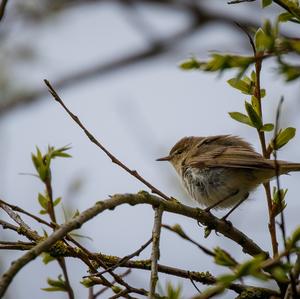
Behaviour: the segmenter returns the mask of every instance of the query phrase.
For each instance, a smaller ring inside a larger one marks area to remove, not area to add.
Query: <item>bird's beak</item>
[[[156,159],[156,161],[170,161],[172,157],[170,155],[168,156]]]

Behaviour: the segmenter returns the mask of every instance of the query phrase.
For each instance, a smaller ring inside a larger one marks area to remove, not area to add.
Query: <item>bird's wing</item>
[[[252,150],[239,146],[235,146],[225,147],[220,146],[214,150],[213,148],[200,151],[195,155],[189,158],[186,162],[189,166],[202,168],[209,167],[207,168],[216,167],[242,168],[253,169],[275,169],[274,161],[263,158],[260,154],[257,153]]]

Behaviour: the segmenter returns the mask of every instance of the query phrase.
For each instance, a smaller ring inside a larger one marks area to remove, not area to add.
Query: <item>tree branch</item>
[[[44,81],[54,99],[61,105],[68,114],[77,124],[84,132],[89,139],[93,143],[103,151],[111,160],[111,161],[119,166],[127,172],[145,185],[150,189],[152,193],[156,194],[167,200],[170,200],[170,198],[159,190],[146,180],[135,170],[133,170],[128,167],[118,159],[101,144],[87,129],[82,123],[79,118],[68,109],[62,100],[54,89],[51,85],[49,81],[45,80]]]
[[[155,294],[156,286],[158,279],[158,262],[160,255],[159,248],[161,229],[161,225],[163,212],[163,208],[160,204],[159,206],[155,208],[155,212],[153,229],[152,234],[152,242],[151,263],[151,272],[150,281],[149,296],[147,296],[151,299],[155,299]]]
[[[67,235],[72,230],[80,228],[83,224],[102,212],[116,207],[126,203],[131,205],[146,204],[157,206],[161,205],[162,209],[165,211],[186,216],[194,219],[200,222],[202,225],[209,226],[225,236],[233,240],[243,248],[243,251],[252,255],[256,255],[262,253],[269,254],[265,252],[256,244],[239,230],[235,228],[230,224],[215,217],[211,214],[199,209],[192,208],[181,204],[176,201],[165,201],[158,197],[147,193],[148,192],[142,192],[135,194],[115,195],[111,198],[107,200],[98,202],[92,207],[86,210],[76,217],[62,225],[46,239],[41,241],[33,248],[14,262],[8,270],[4,273],[0,279],[0,297],[4,295],[9,285],[16,274],[27,264],[38,256],[43,252],[48,250],[53,244]]]
[[[8,0],[2,0],[0,6],[0,23],[3,18],[5,13],[6,6],[8,2]]]
[[[158,264],[158,270],[159,272],[171,275],[199,282],[205,285],[214,285],[217,281],[216,277],[215,277],[208,272],[201,272],[184,270],[177,268],[164,265]],[[256,290],[262,294],[261,298],[265,298],[264,294],[269,297],[271,295],[278,296],[279,293],[271,289],[256,287],[251,285],[231,283],[228,287],[228,289],[232,290],[239,294],[249,289]],[[128,261],[119,267],[125,267],[133,269],[147,270],[151,270],[151,260],[136,260],[132,261]],[[119,257],[104,255],[101,254],[101,258],[109,265],[113,265],[121,259]]]

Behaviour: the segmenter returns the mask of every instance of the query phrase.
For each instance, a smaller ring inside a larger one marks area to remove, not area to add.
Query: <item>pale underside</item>
[[[221,167],[211,168],[201,168],[187,167],[182,175],[182,178],[184,186],[190,196],[204,207],[208,207],[220,202],[222,202],[214,208],[219,209],[228,208],[233,206],[246,197],[247,197],[248,193],[254,190],[259,184],[259,183],[253,171],[249,169],[225,168]],[[223,202],[220,201],[226,198]]]

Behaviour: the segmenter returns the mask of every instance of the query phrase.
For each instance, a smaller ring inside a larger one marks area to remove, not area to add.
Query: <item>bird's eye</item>
[[[183,150],[181,149],[179,150],[177,150],[175,154],[178,155],[183,153]]]

